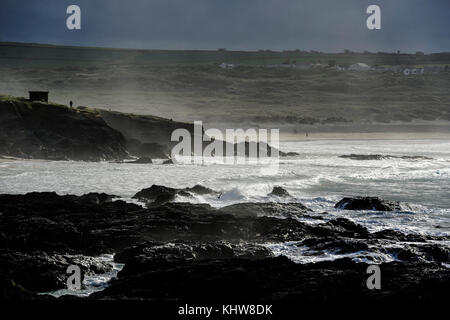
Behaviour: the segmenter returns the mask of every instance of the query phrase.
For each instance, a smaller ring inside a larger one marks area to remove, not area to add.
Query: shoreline
[[[391,141],[396,140],[403,141],[427,140],[434,141],[450,141],[450,133],[394,133],[390,132],[354,133],[347,133],[341,132],[337,133],[325,132],[319,132],[317,133],[309,133],[307,138],[304,133],[302,134],[286,133],[280,133],[279,141],[283,143],[288,142],[304,142],[327,141],[365,141],[380,140]],[[19,161],[65,161],[63,160],[51,160],[43,158],[23,158],[5,155],[0,154],[0,163],[3,163]],[[286,150],[280,150],[284,152],[289,152]],[[91,161],[94,162],[104,162],[102,161]],[[70,161],[77,161],[75,160],[67,160]]]
[[[404,141],[413,140],[450,140],[450,133],[438,133],[432,132],[428,133],[406,132],[330,132],[309,132],[307,138],[305,133],[298,134],[290,133],[280,133],[280,141],[287,142],[321,141],[332,140],[406,140]]]

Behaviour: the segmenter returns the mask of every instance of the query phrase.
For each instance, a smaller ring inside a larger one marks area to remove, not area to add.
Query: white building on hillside
[[[366,71],[371,69],[370,66],[364,63],[356,63],[349,66],[348,70],[353,71]]]
[[[425,72],[424,68],[416,68],[412,67],[412,68],[407,67],[402,70],[404,71],[402,71],[405,76],[414,75],[424,74]]]

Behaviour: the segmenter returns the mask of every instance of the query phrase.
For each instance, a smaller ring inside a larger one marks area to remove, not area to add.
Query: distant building
[[[235,65],[233,64],[229,64],[224,62],[218,66],[221,68],[226,69],[231,69],[235,67]]]
[[[349,66],[348,70],[355,71],[366,71],[371,69],[370,66],[364,63],[356,63]]]
[[[48,102],[48,96],[49,92],[47,91],[29,91],[29,100],[32,101],[39,101]]]
[[[405,76],[413,75],[424,74],[425,72],[424,68],[420,68],[409,67],[405,68],[404,67],[403,71],[402,71]]]

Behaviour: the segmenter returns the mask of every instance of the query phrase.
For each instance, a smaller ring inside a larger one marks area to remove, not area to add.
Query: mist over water
[[[206,203],[219,207],[239,202],[299,201],[317,212],[329,212],[329,218],[343,216],[360,223],[372,231],[390,228],[410,232],[441,234],[450,234],[450,141],[440,140],[412,140],[408,141],[392,140],[342,140],[338,141],[313,141],[280,143],[281,150],[298,152],[300,156],[280,158],[279,172],[275,174],[262,175],[260,165],[224,165],[209,163],[203,165],[183,164],[172,165],[152,164],[130,164],[75,162],[17,161],[0,163],[0,193],[19,194],[36,191],[54,191],[60,194],[72,194],[79,195],[91,192],[104,192],[131,201],[131,197],[140,190],[155,184],[178,188],[191,187],[197,183],[222,192],[222,196],[198,196],[194,198],[177,197],[176,201]],[[406,202],[414,209],[403,212],[359,212],[334,209],[334,204],[345,196],[377,196],[384,199]],[[430,160],[392,158],[377,160],[355,160],[338,157],[349,154],[379,154],[397,156],[426,156]],[[283,199],[267,195],[274,186],[283,186],[294,198]]]

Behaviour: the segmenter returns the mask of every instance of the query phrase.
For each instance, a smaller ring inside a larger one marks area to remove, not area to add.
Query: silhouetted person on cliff
[[[72,108],[73,104],[73,102],[71,100],[69,103],[71,108]]]

